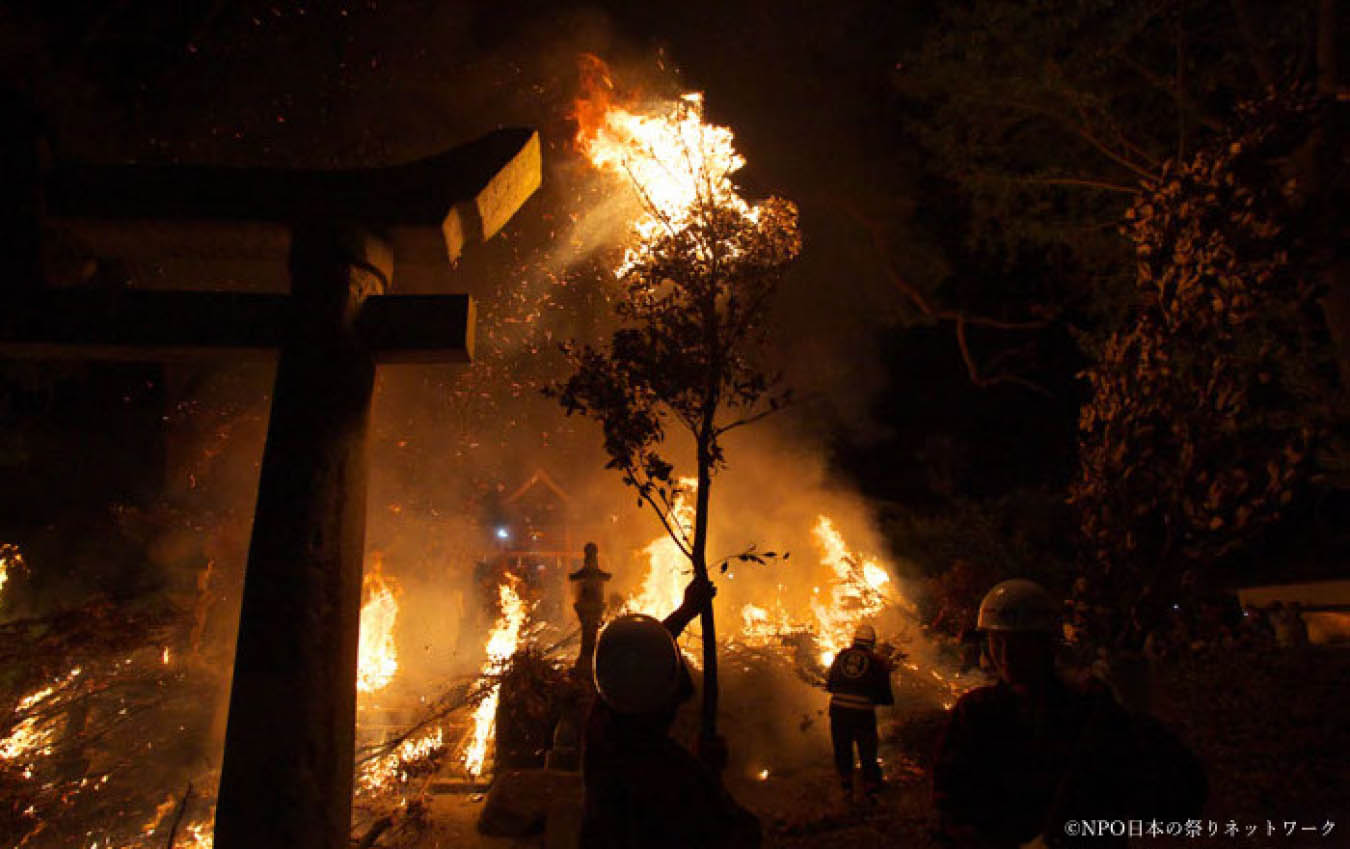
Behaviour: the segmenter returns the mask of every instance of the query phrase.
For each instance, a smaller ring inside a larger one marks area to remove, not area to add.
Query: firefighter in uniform
[[[1057,606],[1040,585],[1017,578],[996,585],[985,597],[978,613],[978,628],[985,633],[999,682],[967,692],[955,704],[934,765],[934,800],[947,845],[985,849],[1057,846],[1073,842],[1074,824],[1082,821],[1179,820],[1197,817],[1207,791],[1203,770],[1192,753],[1155,720],[1125,712],[1102,682],[1090,680],[1082,687],[1063,682],[1054,669],[1055,635],[1060,621]],[[1085,836],[1081,842],[1097,849],[1124,845],[1128,836]]]
[[[693,683],[675,639],[716,593],[710,581],[694,579],[686,589],[683,604],[663,622],[641,614],[623,616],[609,623],[597,639],[592,672],[597,693],[585,730],[582,757],[584,796],[581,849],[757,849],[762,834],[758,820],[730,797],[709,761],[725,760],[725,746],[714,740],[715,752],[700,751],[700,759],[668,736],[678,707],[694,694]]]
[[[857,627],[852,645],[836,656],[828,672],[826,689],[832,694],[829,707],[830,725],[835,761],[845,798],[852,798],[854,762],[853,750],[856,744],[863,782],[864,794],[871,801],[882,785],[882,772],[877,759],[878,738],[875,706],[894,704],[889,664],[874,651],[876,636],[872,626],[863,623]]]

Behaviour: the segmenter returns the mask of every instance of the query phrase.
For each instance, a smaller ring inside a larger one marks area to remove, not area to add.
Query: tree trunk
[[[1337,99],[1338,84],[1336,32],[1337,20],[1335,0],[1319,0],[1316,40],[1317,91],[1332,101],[1330,117],[1316,132],[1311,142],[1312,149],[1306,159],[1307,171],[1303,176],[1304,185],[1318,196],[1312,200],[1323,208],[1323,219],[1331,230],[1327,235],[1327,245],[1343,244],[1345,226],[1338,210],[1342,187],[1328,178],[1337,172],[1343,148],[1342,115],[1345,108]],[[1350,391],[1350,263],[1338,256],[1333,258],[1323,275],[1325,294],[1321,301],[1325,320],[1336,349],[1342,392]]]
[[[706,555],[712,462],[708,449],[712,431],[710,418],[700,434],[698,448],[698,478],[696,500],[695,529],[692,551],[693,566],[696,577],[708,579]],[[702,738],[708,739],[715,736],[718,707],[718,679],[715,624],[712,603],[708,602],[700,614],[704,669],[701,720],[700,725]]]

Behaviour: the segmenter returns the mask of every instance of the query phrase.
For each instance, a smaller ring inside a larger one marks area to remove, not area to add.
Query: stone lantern
[[[585,544],[583,568],[568,575],[574,598],[573,606],[581,625],[581,649],[574,668],[583,680],[590,681],[592,662],[596,639],[605,608],[605,583],[611,579],[611,574],[600,569],[598,563],[598,548],[594,542]]]

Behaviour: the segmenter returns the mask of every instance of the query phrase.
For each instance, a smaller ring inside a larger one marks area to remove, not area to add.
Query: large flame
[[[487,657],[481,673],[483,677],[498,675],[507,661],[517,650],[529,613],[529,608],[517,591],[517,579],[510,575],[498,588],[501,613],[489,636],[485,649]],[[481,776],[485,769],[489,745],[492,739],[500,690],[500,681],[492,683],[488,693],[477,706],[472,717],[473,727],[462,759],[466,772],[475,777]]]
[[[574,111],[579,127],[575,142],[579,150],[595,168],[628,179],[646,211],[633,225],[640,243],[648,243],[660,232],[679,232],[700,218],[700,214],[714,208],[737,213],[752,222],[759,220],[759,210],[739,196],[729,176],[745,165],[745,159],[735,150],[732,130],[703,121],[703,94],[691,91],[674,100],[629,108],[612,103],[612,86],[602,62],[593,56],[583,56],[583,93]],[[621,276],[632,264],[635,254],[631,249],[618,271]]]
[[[859,623],[875,618],[892,600],[889,592],[890,576],[886,569],[874,561],[852,553],[830,517],[820,515],[813,529],[813,536],[822,553],[822,562],[832,570],[834,577],[823,594],[818,586],[812,590],[811,608],[815,617],[822,664],[829,665],[836,653],[850,644],[853,631]]]
[[[665,618],[682,603],[684,586],[688,583],[691,567],[689,559],[669,534],[664,533],[643,549],[648,561],[648,569],[641,590],[624,605],[627,610],[643,613],[658,618]],[[681,478],[667,520],[687,537],[691,536],[695,518],[695,508],[689,497],[697,485],[695,478]]]
[[[398,670],[397,651],[394,636],[394,627],[399,608],[396,593],[396,585],[383,577],[381,556],[375,554],[371,568],[367,570],[363,580],[363,603],[361,611],[357,692],[372,693],[388,686]]]

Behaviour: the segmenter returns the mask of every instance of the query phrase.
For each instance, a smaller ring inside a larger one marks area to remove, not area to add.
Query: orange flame
[[[888,571],[873,560],[859,556],[850,551],[845,541],[829,517],[820,515],[813,529],[813,535],[822,553],[822,562],[831,568],[834,578],[827,593],[813,592],[811,607],[816,618],[817,636],[821,649],[821,663],[828,666],[836,653],[851,643],[853,629],[861,622],[875,618],[892,600],[889,592],[890,576]]]
[[[485,649],[488,656],[481,673],[482,677],[499,674],[503,666],[516,651],[525,628],[530,609],[517,590],[518,579],[508,574],[505,582],[498,587],[501,613],[489,636]],[[493,738],[496,710],[500,693],[500,682],[492,684],[487,696],[480,702],[473,714],[473,728],[463,755],[463,761],[466,772],[475,777],[481,776],[485,770],[488,750]]]
[[[624,610],[643,613],[659,619],[668,615],[680,605],[683,599],[683,589],[689,578],[691,568],[689,559],[674,540],[665,532],[643,550],[648,559],[648,569],[641,590],[627,602]],[[695,508],[689,497],[698,483],[695,478],[681,478],[668,518],[672,526],[682,530],[686,536],[692,536],[695,514]]]
[[[358,676],[357,688],[359,693],[371,693],[381,690],[391,682],[398,669],[397,650],[394,635],[394,627],[399,609],[396,593],[397,585],[383,576],[381,556],[377,553],[373,556],[373,564],[363,577],[363,592],[364,600],[361,611]]]
[[[17,761],[21,759],[42,757],[51,754],[53,742],[59,730],[60,716],[26,715],[46,699],[63,689],[83,673],[82,667],[73,668],[62,678],[25,696],[17,705],[15,713],[22,717],[7,736],[0,740],[0,760]],[[28,764],[24,772],[25,778],[31,778],[33,764]]]
[[[651,243],[660,233],[679,233],[713,209],[734,212],[753,224],[760,220],[760,208],[747,203],[738,193],[729,176],[745,165],[745,160],[735,149],[731,129],[703,122],[703,94],[689,91],[677,99],[642,106],[614,104],[609,76],[601,61],[587,54],[582,62],[583,96],[577,100],[574,113],[579,125],[576,142],[579,151],[596,168],[627,180],[646,210],[633,224],[639,247],[630,249],[616,273],[621,277],[633,266],[643,246]]]
[[[24,562],[21,554],[17,546],[9,543],[0,543],[0,593],[3,593],[3,589],[8,579],[11,566],[16,570],[22,569]]]

